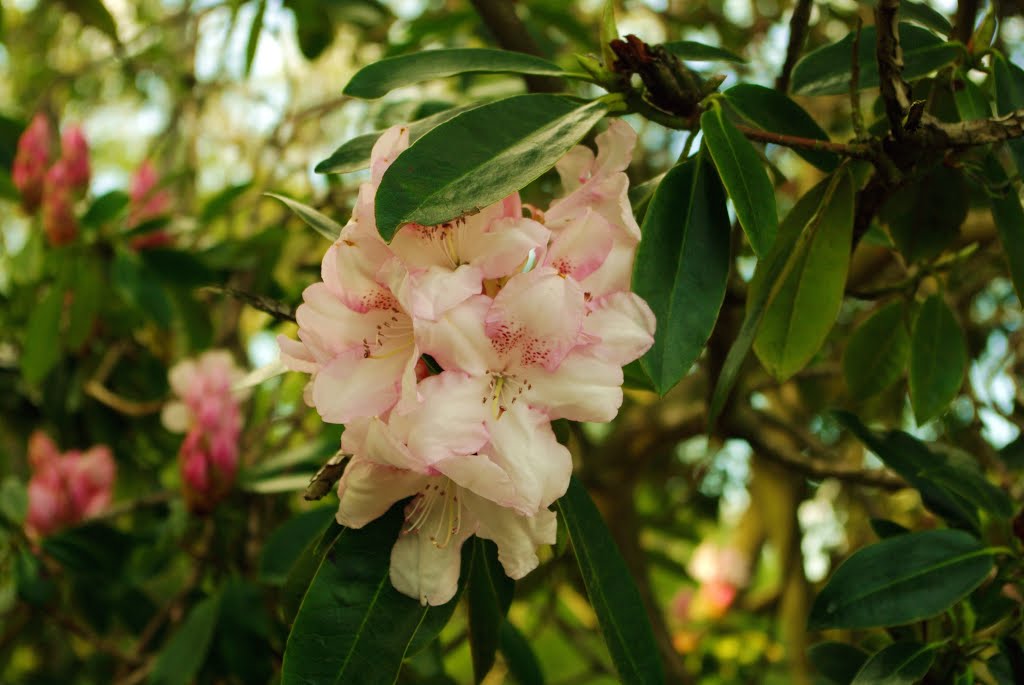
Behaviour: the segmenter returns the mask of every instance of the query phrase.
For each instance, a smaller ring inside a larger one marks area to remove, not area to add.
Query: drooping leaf
[[[332,242],[336,240],[341,232],[342,226],[323,214],[309,206],[284,196],[272,193],[265,193],[269,196],[281,201],[301,219],[324,237]]]
[[[150,685],[186,685],[193,682],[203,666],[210,648],[217,622],[219,607],[219,596],[213,594],[192,607],[187,616],[161,650],[149,679]]]
[[[952,607],[984,581],[994,564],[991,550],[986,548],[972,535],[959,530],[943,529],[911,533],[886,539],[858,550],[839,566],[815,600],[811,609],[808,628],[813,631],[834,628],[857,629],[902,625],[933,617]]]
[[[956,465],[931,449],[923,442],[903,431],[893,431],[883,434],[877,434],[867,429],[856,416],[846,412],[833,412],[836,419],[884,462],[911,485],[920,492],[924,505],[929,509],[945,519],[950,525],[976,531],[980,529],[980,520],[976,506],[956,492],[952,492],[926,476],[929,472],[941,468],[956,469],[959,478],[969,482],[984,478],[980,471],[970,469],[963,465]],[[983,485],[974,489],[983,489]]]
[[[992,55],[992,73],[995,86],[995,101],[997,114],[1004,115],[1024,106],[1024,69],[1010,62],[1001,54],[994,51]],[[1008,140],[1007,144],[1014,159],[1018,174],[1024,174],[1024,140],[1019,138]]]
[[[922,424],[940,413],[956,396],[962,384],[967,364],[967,351],[962,330],[941,294],[933,294],[922,304],[914,323],[911,338],[909,385],[911,401],[917,423]]]
[[[723,190],[717,176],[703,156],[699,155],[671,169],[660,183],[645,215],[633,276],[633,289],[651,305],[658,321],[654,344],[640,362],[657,389],[663,395],[684,376],[697,358],[713,329],[724,297],[729,268],[730,227]]]
[[[201,224],[207,224],[225,214],[231,207],[234,202],[252,186],[252,181],[228,186],[215,194],[206,202],[201,211],[199,220]]]
[[[81,219],[82,225],[95,228],[104,224],[121,214],[127,207],[130,201],[129,195],[119,190],[113,190],[98,197],[92,202]]]
[[[77,14],[83,23],[99,30],[111,38],[115,43],[119,43],[116,22],[101,0],[61,0],[61,4],[70,12]]]
[[[458,602],[458,597],[439,607],[424,606],[394,589],[390,579],[390,554],[404,520],[404,503],[398,503],[385,515],[361,529],[344,529],[324,556],[299,608],[287,642],[282,670],[282,685],[295,685],[311,683],[333,683],[348,685],[394,684],[406,655],[432,640],[447,622]]]
[[[844,642],[830,642],[817,643],[809,647],[807,652],[809,660],[822,677],[826,680],[828,685],[849,685],[868,658],[868,654],[859,648]]]
[[[336,508],[329,506],[315,508],[292,517],[276,528],[267,538],[263,546],[260,557],[259,576],[261,581],[273,585],[283,585],[287,579],[288,573],[305,548],[311,543],[319,539],[327,525],[333,517]]]
[[[989,157],[986,161],[986,170],[988,181],[999,188],[990,197],[992,217],[997,229],[1002,247],[1008,263],[1009,271],[1018,299],[1024,303],[1024,208],[1021,203],[1020,196],[1015,185],[1010,183],[1006,174],[996,159]],[[1019,163],[1020,167],[1024,169],[1024,164]],[[1024,162],[1024,155],[1019,158]]]
[[[20,363],[23,376],[28,383],[34,384],[43,380],[60,360],[62,335],[60,329],[65,293],[63,288],[54,283],[32,311],[27,322],[24,341]]]
[[[796,64],[792,74],[792,92],[802,95],[836,95],[848,93],[850,83],[852,48],[854,33],[852,32],[838,42],[822,47],[807,54]],[[964,52],[964,46],[957,41],[946,42],[927,29],[901,21],[899,28],[904,61],[903,78],[909,81],[922,77],[952,62]],[[858,56],[860,89],[876,88],[879,84],[879,74],[875,55],[876,31],[874,26],[868,26],[861,31]]]
[[[515,582],[507,576],[498,560],[496,544],[474,537],[472,568],[467,588],[470,649],[473,665],[474,683],[482,682],[494,664],[496,653],[499,647],[500,632],[513,597]]]
[[[216,274],[202,260],[195,252],[170,248],[149,248],[139,252],[139,256],[149,272],[156,275],[165,282],[178,286],[189,288],[208,284],[216,281]]]
[[[545,681],[539,662],[528,641],[522,634],[510,621],[506,620],[501,625],[499,637],[499,646],[509,672],[519,685],[544,685]]]
[[[511,97],[465,112],[431,130],[398,157],[383,175],[375,200],[377,227],[382,237],[389,242],[401,224],[413,222],[425,225],[435,225],[479,210],[522,188],[548,170],[604,116],[608,106],[598,99],[584,104],[563,95],[533,94]]]
[[[939,255],[954,239],[967,216],[968,208],[968,188],[962,171],[940,164],[921,177],[903,188],[886,202],[880,211],[880,218],[888,225],[894,242],[909,262],[930,260]]]
[[[722,107],[716,106],[706,111],[701,117],[701,130],[706,144],[725,189],[735,208],[738,219],[756,255],[763,257],[767,254],[775,240],[778,224],[774,190],[760,157],[749,142],[726,117]]]
[[[384,131],[375,131],[354,138],[343,144],[315,167],[314,172],[324,174],[338,174],[361,170],[369,167],[373,146]],[[484,102],[475,102],[470,104],[446,109],[408,124],[410,143],[414,142],[436,126],[464,112],[481,106]]]
[[[850,338],[843,356],[844,377],[851,396],[861,399],[870,397],[880,392],[897,380],[905,371],[910,349],[910,338],[904,319],[904,306],[902,302],[895,301],[878,309],[854,331]]]
[[[759,290],[773,287],[777,291],[767,305],[754,344],[755,353],[770,373],[780,380],[785,380],[804,367],[819,349],[830,332],[842,303],[850,256],[854,213],[854,190],[852,176],[844,171],[813,236],[802,241],[803,227],[791,222],[785,224],[786,232],[779,235],[779,250],[790,255],[793,265],[780,285],[769,283],[756,274],[750,285],[750,301],[760,299]]]
[[[513,73],[542,76],[565,77],[570,75],[555,63],[529,54],[488,48],[454,48],[422,51],[383,59],[368,65],[357,72],[345,87],[343,93],[350,96],[367,99],[379,98],[396,88],[465,73]]]
[[[741,63],[746,63],[746,59],[728,50],[694,41],[687,41],[674,41],[665,43],[660,46],[685,61],[723,61]]]
[[[774,89],[750,83],[742,83],[726,90],[724,94],[729,105],[747,121],[756,127],[767,131],[817,140],[829,141],[828,135],[802,107],[784,94]],[[806,150],[794,148],[793,152],[823,171],[832,172],[838,164],[838,156],[830,152],[815,150]]]
[[[989,97],[983,89],[968,78],[962,70],[958,70],[954,82],[953,95],[957,110],[962,120],[966,121],[987,118],[992,115]]]
[[[346,529],[332,519],[323,530],[321,534],[308,543],[294,563],[288,573],[281,591],[280,613],[286,624],[292,624],[307,590],[326,555],[337,538]]]
[[[952,25],[945,16],[925,2],[918,2],[911,0],[902,0],[900,6],[900,16],[905,19],[919,24],[947,37],[953,30]],[[870,0],[861,0],[862,4],[874,5]]]
[[[653,634],[642,600],[625,563],[596,507],[580,482],[573,477],[566,494],[556,503],[563,520],[590,600],[598,619],[605,640],[621,681],[627,685],[660,684],[665,682],[660,660]]]
[[[794,256],[803,252],[805,244],[813,240],[820,227],[833,221],[830,215],[837,208],[831,201],[834,193],[844,179],[848,172],[843,171],[826,178],[801,198],[782,221],[779,233],[786,235],[796,232],[791,226],[801,227],[797,243],[784,250],[779,241],[765,259],[759,261],[753,278],[764,285],[755,289],[752,285],[744,319],[739,332],[728,352],[712,394],[708,416],[709,425],[713,425],[722,410],[754,341],[768,307],[783,285],[797,262]],[[839,206],[839,216],[846,216],[846,209]]]
[[[247,76],[250,74],[253,62],[258,48],[259,40],[263,27],[263,21],[266,9],[267,0],[259,0],[250,29],[246,47],[246,54],[243,74]]]
[[[935,659],[935,651],[933,647],[914,642],[897,642],[887,646],[870,657],[853,679],[851,685],[912,685],[919,682],[927,673]]]

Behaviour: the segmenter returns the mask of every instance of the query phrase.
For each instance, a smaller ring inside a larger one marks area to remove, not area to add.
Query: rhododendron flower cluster
[[[687,572],[700,583],[695,592],[688,588],[682,591],[673,601],[674,615],[681,620],[713,620],[723,617],[735,600],[740,590],[748,585],[750,578],[750,565],[746,556],[735,547],[721,545],[705,540],[694,551],[687,566]]]
[[[240,405],[247,391],[237,391],[233,388],[246,374],[236,365],[230,353],[224,350],[210,350],[195,359],[184,360],[169,370],[169,381],[172,389],[179,399],[166,403],[162,413],[162,422],[169,431],[186,433],[179,455],[185,498],[194,511],[210,511],[233,487],[239,464],[239,438],[243,423]]]
[[[110,450],[106,445],[95,446],[85,451],[71,450],[62,454],[52,439],[40,431],[35,431],[29,439],[28,456],[32,471],[28,487],[28,510],[26,520],[26,531],[33,536],[45,536],[101,513],[110,505],[116,475],[116,465]]]
[[[616,120],[598,138],[598,156],[579,146],[557,165],[568,194],[543,211],[524,207],[517,193],[474,214],[436,226],[404,225],[389,245],[379,237],[374,217],[375,191],[387,167],[409,143],[406,128],[388,130],[373,148],[370,181],[361,186],[353,216],[322,260],[322,281],[307,288],[297,314],[299,341],[280,337],[283,361],[291,369],[312,374],[305,397],[325,421],[346,424],[341,448],[352,455],[339,485],[339,523],[360,528],[406,497],[405,524],[391,555],[391,580],[398,590],[432,606],[447,602],[456,592],[462,543],[473,535],[495,541],[506,574],[518,579],[538,565],[537,547],[555,542],[555,514],[547,508],[566,491],[572,469],[570,454],[555,438],[551,420],[610,421],[622,403],[623,366],[641,356],[652,344],[655,320],[645,301],[629,291],[632,262],[640,234],[628,203],[626,170],[637,136],[627,124]]]
[[[53,132],[46,116],[38,112],[20,138],[12,168],[12,182],[21,194],[22,204],[27,212],[33,213],[41,207],[43,228],[51,244],[56,246],[72,242],[77,235],[78,226],[74,211],[74,198],[88,186],[91,175],[88,144],[80,126],[67,126],[61,138],[61,156],[50,166]]]

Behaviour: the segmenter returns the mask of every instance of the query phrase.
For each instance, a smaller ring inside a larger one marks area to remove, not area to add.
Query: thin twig
[[[879,0],[874,12],[876,27],[876,58],[878,63],[881,93],[889,120],[892,133],[895,138],[900,139],[905,136],[904,118],[911,107],[911,93],[909,85],[901,78],[904,65],[898,25],[899,0]]]
[[[851,118],[856,140],[867,140],[867,135],[861,105],[859,91],[860,77],[859,54],[862,24],[862,19],[858,15],[852,48],[850,89],[849,93],[851,109]]]
[[[806,40],[812,5],[812,0],[798,0],[794,8],[790,23],[790,29],[789,40],[784,64],[775,84],[776,89],[784,93],[788,92],[792,72],[799,58]]]
[[[513,3],[508,0],[471,0],[471,3],[484,23],[499,45],[504,49],[541,57],[545,57],[517,14]],[[555,93],[564,90],[564,82],[559,78],[530,75],[525,75],[524,79],[530,92],[538,93],[547,92]]]
[[[279,320],[296,322],[295,309],[288,304],[263,296],[250,293],[228,286],[206,286],[203,290],[220,294],[226,294],[258,310],[266,313]]]

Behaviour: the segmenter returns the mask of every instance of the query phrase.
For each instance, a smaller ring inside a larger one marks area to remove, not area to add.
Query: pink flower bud
[[[30,437],[28,452],[33,472],[28,485],[29,506],[26,521],[26,531],[33,536],[45,536],[99,514],[109,506],[116,476],[116,466],[110,449],[102,444],[83,452],[73,450],[61,455],[51,439],[38,431]]]
[[[47,117],[41,113],[37,113],[18,141],[17,149],[12,168],[12,180],[21,195],[22,204],[26,211],[31,213],[37,210],[42,200],[46,170],[49,160],[53,134]]]
[[[68,462],[68,486],[73,508],[78,518],[82,519],[97,515],[107,508],[112,498],[112,490],[116,475],[116,464],[108,447],[102,445],[91,448],[84,453],[70,452],[65,458]]]
[[[77,125],[73,125],[66,128],[61,138],[62,157],[61,161],[66,165],[66,181],[72,190],[84,190],[88,185],[91,176],[88,145],[81,127]]]
[[[36,470],[40,469],[45,465],[55,462],[60,456],[59,450],[51,438],[41,431],[37,430],[30,435],[28,446],[28,457],[30,465]]]
[[[69,172],[64,160],[60,160],[52,166],[45,176],[42,213],[43,228],[52,246],[59,246],[73,242],[78,232],[78,224],[74,212],[70,185],[68,181]]]

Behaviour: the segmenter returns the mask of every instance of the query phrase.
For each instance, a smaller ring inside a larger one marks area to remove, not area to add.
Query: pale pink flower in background
[[[74,200],[72,187],[68,179],[68,167],[61,159],[49,169],[45,176],[42,209],[42,224],[50,245],[57,246],[68,244],[74,241],[78,233],[78,222],[74,212]]]
[[[88,186],[91,174],[88,144],[84,135],[83,129],[78,125],[69,125],[63,133],[61,140],[61,162],[65,166],[64,177],[65,182],[72,191],[78,191],[83,190]]]
[[[745,587],[749,581],[749,563],[745,555],[736,548],[728,545],[721,545],[709,540],[703,540],[694,551],[687,565],[687,572],[695,579],[702,583],[711,583],[719,581],[725,581],[737,587]]]
[[[28,450],[32,473],[28,486],[28,509],[25,528],[34,536],[44,536],[102,513],[110,504],[116,473],[116,466],[110,449],[104,445],[95,446],[83,452],[74,449],[62,455],[51,439],[37,430],[30,438]]]
[[[474,214],[435,226],[405,225],[396,234],[390,246],[396,258],[385,266],[385,278],[398,299],[412,316],[432,320],[469,297],[483,292],[484,280],[501,279],[522,270],[532,255],[543,251],[548,241],[549,231],[537,222],[523,217],[520,199],[517,193]]]
[[[44,188],[44,180],[50,157],[53,135],[49,120],[41,111],[35,115],[19,139],[12,167],[12,182],[21,195],[22,204],[27,212],[34,212],[41,204]]]
[[[161,417],[165,427],[174,432],[187,432],[179,456],[186,498],[195,510],[209,510],[232,489],[237,474],[239,458],[239,440],[243,423],[240,406],[249,391],[234,389],[245,375],[245,371],[236,365],[230,353],[224,350],[209,350],[197,358],[182,361],[169,370],[169,381],[172,389],[179,399],[166,403]]]
[[[342,448],[355,454],[339,484],[338,523],[358,528],[381,516],[396,502],[409,496],[402,533],[392,550],[390,575],[393,585],[402,593],[418,598],[423,604],[438,605],[448,602],[457,590],[462,543],[474,534],[497,543],[500,561],[509,577],[520,578],[538,565],[537,546],[555,542],[555,515],[545,508],[564,491],[551,490],[541,503],[530,502],[533,497],[522,491],[522,474],[505,469],[504,464],[487,453],[488,432],[483,423],[460,409],[463,404],[476,402],[476,389],[466,375],[449,372],[423,380],[420,386],[421,402],[408,412],[393,411],[387,424],[378,418],[352,423],[343,435]],[[562,461],[560,479],[567,485],[572,463],[567,450],[554,442],[564,453],[555,457],[541,450],[529,452],[537,478],[552,470],[551,461]]]

